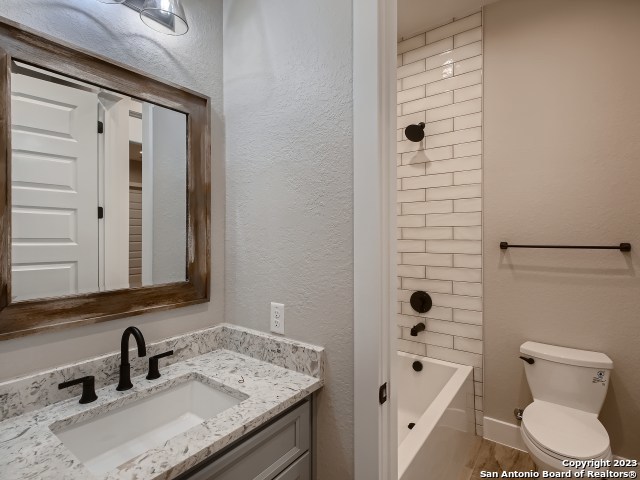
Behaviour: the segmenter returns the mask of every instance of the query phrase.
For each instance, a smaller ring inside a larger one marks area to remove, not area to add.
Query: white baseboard
[[[483,437],[491,441],[505,445],[512,448],[526,452],[527,450],[521,436],[520,429],[518,425],[505,422],[485,416],[483,424]]]

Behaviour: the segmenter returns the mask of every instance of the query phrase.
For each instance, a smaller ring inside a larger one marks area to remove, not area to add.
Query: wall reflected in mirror
[[[187,232],[187,119],[185,114],[132,98],[44,70],[14,62],[11,77],[12,156],[11,160],[12,224],[12,302],[172,283],[186,280]]]

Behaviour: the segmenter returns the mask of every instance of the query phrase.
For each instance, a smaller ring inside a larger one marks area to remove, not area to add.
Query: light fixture
[[[139,12],[141,20],[149,27],[157,31],[165,34],[177,36],[186,34],[189,29],[185,12],[180,0],[98,0],[99,2],[107,4],[121,4],[134,10]]]
[[[144,4],[140,13],[141,20],[149,27],[159,32],[170,35],[184,35],[189,29],[185,13],[180,0],[145,0]]]

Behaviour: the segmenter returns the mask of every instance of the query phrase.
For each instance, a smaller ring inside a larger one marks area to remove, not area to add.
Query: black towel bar
[[[518,245],[510,244],[507,242],[500,242],[500,249],[505,250],[509,248],[535,248],[558,249],[589,249],[612,250],[619,250],[622,252],[627,252],[631,251],[631,243],[621,243],[615,246],[586,246],[564,245]]]

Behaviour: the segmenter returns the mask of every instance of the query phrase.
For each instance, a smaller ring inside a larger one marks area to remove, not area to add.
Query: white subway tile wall
[[[482,16],[480,12],[402,41],[398,43],[397,173],[398,197],[398,349],[404,351],[474,367],[476,432],[481,435],[483,422],[483,389],[482,366],[483,340],[482,313],[482,268],[481,245],[482,203],[481,194],[482,172]],[[425,314],[416,313],[409,304],[410,295],[417,290],[427,291],[432,297],[434,306]],[[425,139],[418,143],[409,141],[404,135],[404,128],[410,124],[425,122]],[[420,322],[425,322],[427,329],[416,337],[410,336],[410,328]]]

